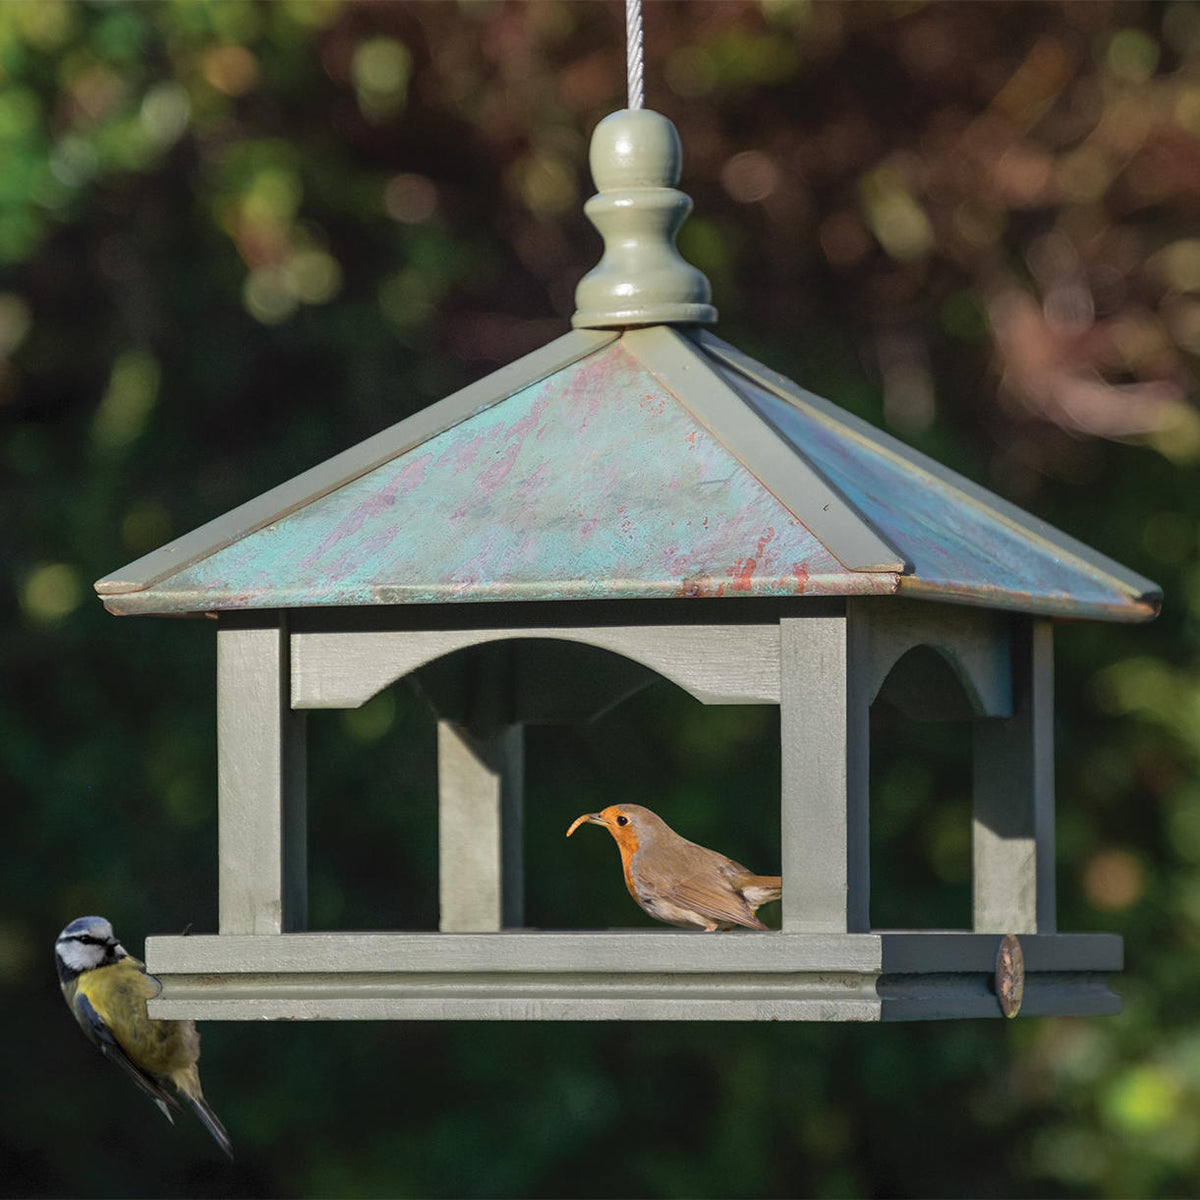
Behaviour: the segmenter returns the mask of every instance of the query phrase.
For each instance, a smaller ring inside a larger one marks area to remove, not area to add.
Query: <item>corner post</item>
[[[1051,623],[1044,619],[1021,618],[1014,623],[1012,645],[1013,717],[977,721],[974,743],[974,806],[973,837],[974,931],[1016,934],[1056,932],[1053,709],[1053,647]]]
[[[290,708],[289,652],[286,616],[280,613],[222,615],[217,638],[218,701],[219,927],[221,934],[274,934],[307,928],[306,732],[304,714]]]
[[[869,932],[869,711],[865,662],[865,617],[849,608],[842,617],[784,618],[781,622],[781,682],[783,931],[788,932]]]
[[[523,725],[506,725],[493,735],[475,736],[458,723],[440,718],[438,728],[440,930],[444,932],[492,932],[523,925]]]

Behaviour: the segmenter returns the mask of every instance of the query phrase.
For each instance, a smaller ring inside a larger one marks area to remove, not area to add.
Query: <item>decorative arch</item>
[[[966,607],[932,606],[922,602],[893,601],[887,608],[872,607],[869,619],[863,622],[865,689],[868,704],[882,697],[916,719],[958,719],[1012,716],[1011,637],[1008,620],[1000,613]],[[947,695],[943,688],[951,678],[957,686]]]
[[[654,625],[336,632],[300,632],[291,634],[291,704],[293,708],[356,708],[399,679],[445,655],[476,645],[508,640],[553,639],[581,643],[618,654],[652,670],[705,704],[778,704],[780,695],[780,637],[778,624],[740,625]]]

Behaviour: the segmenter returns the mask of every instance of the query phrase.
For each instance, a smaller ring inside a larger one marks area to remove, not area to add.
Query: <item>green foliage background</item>
[[[1120,1018],[895,1026],[210,1024],[204,1031],[205,1087],[240,1153],[228,1168],[194,1122],[171,1128],[73,1030],[52,978],[53,935],[77,914],[103,912],[136,953],[146,932],[215,928],[214,637],[209,622],[112,619],[89,592],[89,582],[559,334],[599,242],[581,214],[590,128],[623,100],[622,14],[617,3],[84,2],[0,1],[0,421],[2,601],[0,1014],[1,1191],[8,1195],[583,1196],[1195,1195],[1200,1189],[1200,835],[1197,534],[1200,427],[1190,398],[1200,337],[1200,9],[1190,4],[654,3],[646,9],[649,100],[679,125],[695,210],[680,245],[711,277],[726,339],[1164,584],[1164,615],[1150,628],[1063,626],[1058,635],[1060,925],[1127,937]],[[560,843],[566,821],[617,796],[653,804],[694,837],[768,869],[779,843],[771,821],[773,712],[704,710],[662,685],[585,729],[530,733],[529,917],[543,926],[637,924],[606,843]],[[312,918],[316,928],[431,927],[436,923],[433,721],[400,685],[358,713],[316,715],[312,736]],[[881,713],[873,756],[877,923],[965,924],[969,855],[967,765],[945,729],[897,726]]]

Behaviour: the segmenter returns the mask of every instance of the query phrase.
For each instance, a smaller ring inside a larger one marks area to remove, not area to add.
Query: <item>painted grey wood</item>
[[[887,975],[951,972],[992,972],[1003,934],[960,931],[889,931],[881,931],[882,972]],[[1123,939],[1117,935],[1101,933],[1059,933],[1019,936],[1027,973],[1087,971],[1096,972],[1117,972],[1123,969]]]
[[[575,330],[443,399],[109,575],[95,583],[95,591],[102,596],[145,590],[186,566],[208,556],[419,445],[442,432],[606,346],[617,338],[615,331]]]
[[[905,600],[895,597],[878,598],[856,597],[847,599],[847,610],[854,620],[865,624],[865,688],[870,703],[874,702],[893,667],[907,653],[918,646],[930,646],[950,665],[962,686],[970,711],[962,716],[979,715],[1009,717],[1012,713],[1009,617],[998,612],[955,605]]]
[[[225,979],[215,986],[204,980],[169,981],[160,997],[148,1003],[152,1018],[211,1020],[332,1020],[481,1021],[504,1020],[774,1021],[863,1022],[1004,1017],[984,975],[941,975],[928,977],[864,978],[845,988],[831,987],[827,980],[793,976],[787,989],[764,988],[757,977],[729,981],[726,988],[709,989],[702,980],[668,979],[658,988],[627,988],[625,978],[607,979],[597,990],[567,982],[531,991],[517,984],[481,980],[476,989],[432,987],[346,985],[338,979],[284,983],[274,980],[248,981],[229,992]],[[1077,973],[1028,977],[1019,1020],[1030,1017],[1113,1015],[1122,1007],[1103,974]]]
[[[642,929],[622,931],[516,931],[500,933],[309,932],[267,937],[219,935],[164,935],[149,937],[144,945],[148,968],[158,976],[366,975],[376,972],[419,975],[497,975],[510,971],[526,974],[718,975],[822,974],[832,976],[992,971],[1001,935],[959,931],[891,930],[857,934],[736,931],[709,935],[697,931]],[[1061,933],[1020,937],[1028,971],[1120,971],[1123,965],[1123,940],[1115,934]]]
[[[323,974],[385,972],[423,974],[495,974],[505,970],[573,974],[713,974],[719,972],[855,974],[880,971],[883,941],[878,934],[792,934],[745,931],[711,934],[687,930],[649,929],[627,931],[463,933],[304,933],[265,938],[220,935],[156,936],[146,940],[147,965],[157,975]]]
[[[406,677],[439,716],[471,727],[477,734],[485,731],[480,720],[480,708],[486,708],[493,724],[586,724],[657,681],[660,676],[633,660],[574,641],[513,639],[485,643],[425,664]],[[485,702],[480,690],[486,686],[491,694]]]
[[[862,625],[845,616],[781,620],[781,704],[780,717],[782,762],[781,832],[783,929],[788,933],[835,932],[863,933],[869,929],[869,709]]]
[[[152,1016],[206,1019],[415,1019],[868,1020],[1001,1015],[990,987],[997,938],[958,932],[839,935],[740,934],[708,935],[679,931],[620,933],[392,934],[302,934],[273,937],[155,937],[146,942],[147,965],[163,982],[163,995],[151,1003]],[[1103,973],[1120,963],[1120,940],[1102,934],[1022,938],[1027,963],[1037,964],[1027,976],[1025,1013],[1084,1013],[1114,1011]],[[898,973],[896,967],[927,967],[932,962],[941,970],[923,975]]]
[[[439,797],[439,873],[440,929],[445,932],[485,932],[517,927],[523,923],[523,729],[517,724],[487,738],[476,738],[455,722],[439,720],[437,733]]]
[[[806,461],[717,374],[706,357],[688,337],[665,325],[629,330],[622,336],[622,348],[630,352],[820,540],[848,570],[902,572],[906,565],[903,558],[878,530],[872,527],[838,489]]]
[[[1053,647],[1050,621],[1024,618],[1014,624],[1012,652],[1014,711],[1009,719],[983,719],[976,724],[974,742],[973,889],[975,930],[1003,933],[1050,933],[1056,929],[1053,708]]]
[[[975,484],[837,405],[814,394],[753,359],[708,331],[698,330],[688,334],[708,354],[783,398],[796,401],[861,438],[874,443],[896,457],[910,463],[960,494],[965,503],[992,513],[1054,551],[1067,555],[1105,574],[1136,597],[1162,595],[1159,586],[985,489]]]
[[[779,631],[777,625],[618,626],[418,630],[347,633],[323,632],[292,634],[292,705],[296,708],[347,708],[359,706],[388,685],[426,663],[468,646],[515,637],[560,639],[584,643],[622,655],[647,666],[706,704],[777,703],[779,699]]]
[[[366,998],[356,995],[302,993],[283,996],[243,996],[228,999],[208,990],[200,997],[176,1000],[165,996],[149,1003],[150,1016],[157,1019],[236,1020],[329,1020],[478,1021],[625,1020],[648,1021],[878,1021],[882,1003],[873,993],[851,997],[816,995],[798,987],[789,997],[770,997],[751,985],[740,994],[716,997],[694,996],[684,987],[667,996],[641,997],[568,994],[558,997],[485,995],[479,996]]]
[[[307,918],[305,715],[290,709],[286,629],[279,614],[222,617],[217,636],[217,671],[219,919],[222,934],[268,934],[305,929]]]
[[[676,232],[692,207],[690,199],[676,188],[681,170],[681,149],[674,125],[659,113],[641,107],[613,112],[599,122],[592,137],[588,159],[598,191],[583,208],[605,241],[602,259],[579,283],[576,292],[577,310],[571,321],[575,327],[614,328],[665,323],[711,323],[717,320],[709,283],[703,273],[682,258],[675,245]]]
[[[878,983],[882,1021],[1005,1018],[987,975],[932,974],[920,976],[882,977]],[[1049,1016],[1091,1016],[1114,1015],[1121,1011],[1121,999],[1110,989],[1105,974],[1079,972],[1058,974],[1026,975],[1023,1001],[1016,1020]]]
[[[399,632],[469,630],[505,630],[512,636],[532,636],[538,629],[561,628],[580,630],[588,628],[774,625],[784,616],[836,616],[845,611],[845,596],[786,596],[704,597],[603,600],[546,600],[537,602],[502,600],[475,603],[345,607],[341,606],[311,607],[289,610],[290,629],[295,633]]]

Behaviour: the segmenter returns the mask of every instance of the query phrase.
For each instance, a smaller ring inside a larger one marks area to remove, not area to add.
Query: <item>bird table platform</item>
[[[1158,611],[1157,587],[783,378],[699,327],[713,318],[704,278],[681,262],[658,216],[641,259],[621,265],[632,239],[588,203],[612,251],[580,286],[575,331],[98,582],[103,603],[115,614],[212,614],[218,619],[219,935],[149,938],[147,965],[164,983],[151,1015],[194,1018],[733,1019],[874,1020],[1116,1011],[1106,975],[1121,968],[1121,939],[1055,930],[1052,636],[1054,618],[1144,621]],[[705,704],[776,704],[780,711],[782,930],[541,933],[521,928],[521,727],[529,721],[587,719],[651,677],[663,676]],[[396,681],[453,653],[509,644],[499,685],[481,697],[445,689],[438,742],[441,933],[306,933],[305,712],[358,706]],[[869,712],[881,696],[915,718],[967,718],[974,728],[973,930],[872,931],[869,920]],[[677,147],[661,116],[617,113],[593,144],[593,170],[611,212],[679,210]],[[623,666],[581,678],[538,652],[543,640],[608,650]]]

